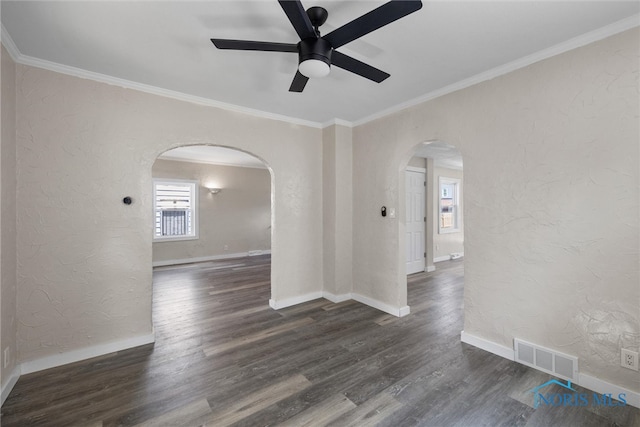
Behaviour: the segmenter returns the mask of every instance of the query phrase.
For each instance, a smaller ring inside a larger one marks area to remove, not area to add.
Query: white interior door
[[[425,252],[424,248],[425,242],[425,173],[406,170],[406,184],[405,188],[406,194],[406,254],[407,258],[406,267],[406,275],[426,270],[425,269]]]

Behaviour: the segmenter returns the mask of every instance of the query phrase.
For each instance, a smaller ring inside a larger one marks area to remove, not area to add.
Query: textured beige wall
[[[425,158],[421,157],[412,157],[409,161],[407,165],[409,167],[425,168]]]
[[[352,128],[336,125],[336,169],[335,174],[336,178],[336,254],[336,289],[337,295],[343,295],[352,291],[353,277],[353,239],[353,184],[352,168],[353,163],[352,146]]]
[[[15,76],[15,65],[3,46],[0,55],[1,64],[0,77],[0,126],[1,130],[0,141],[0,301],[0,382],[4,388],[16,364],[17,337],[16,326],[16,294],[17,274],[16,241],[17,237],[16,228],[16,121],[15,109],[16,101]],[[5,369],[3,361],[3,351],[9,347],[9,364]]]
[[[271,237],[271,173],[266,169],[235,167],[159,159],[154,164],[152,170],[152,178],[166,178],[194,180],[199,182],[198,240],[153,242],[153,262],[244,253],[255,250],[269,250]],[[224,190],[213,196],[207,188],[209,182]]]
[[[147,335],[152,331],[151,304],[152,227],[151,184],[152,166],[158,155],[169,149],[184,145],[212,144],[241,149],[263,159],[273,173],[272,298],[275,302],[322,291],[322,213],[321,130],[178,101],[21,65],[17,65],[18,161],[18,341],[20,359],[26,361],[80,348]],[[135,202],[129,206],[122,203],[123,196],[131,196]]]
[[[639,392],[638,375],[620,366],[619,346],[640,349],[639,169],[638,76],[640,30],[636,28],[535,64],[503,76],[354,128],[354,290],[390,304],[406,304],[406,280],[402,273],[398,247],[404,224],[379,215],[379,206],[403,206],[403,191],[398,191],[403,170],[417,144],[437,140],[456,146],[463,155],[465,180],[465,332],[512,349],[514,336],[579,357],[580,371]]]
[[[435,199],[433,205],[433,232],[434,258],[448,256],[453,253],[464,253],[464,194],[463,171],[452,169],[434,167],[433,192]],[[461,211],[460,231],[453,233],[440,233],[438,228],[439,224],[439,204],[439,181],[440,177],[460,179],[459,193],[459,207]]]
[[[333,125],[323,129],[323,241],[324,291],[338,297],[351,293],[352,289],[352,154],[352,129],[341,125]]]
[[[330,126],[323,129],[323,149],[322,156],[323,178],[323,248],[323,269],[324,291],[336,295],[336,199],[336,139],[335,126]]]

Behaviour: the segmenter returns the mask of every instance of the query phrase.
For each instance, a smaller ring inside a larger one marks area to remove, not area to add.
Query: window
[[[445,233],[460,232],[460,227],[459,191],[460,180],[458,179],[439,177],[439,234]]]
[[[197,239],[197,195],[198,183],[195,181],[173,180],[154,180],[153,187],[154,213],[154,240],[180,240]]]

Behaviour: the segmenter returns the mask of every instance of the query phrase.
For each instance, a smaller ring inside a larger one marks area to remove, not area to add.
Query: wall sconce
[[[222,189],[220,188],[208,188],[211,193],[212,194],[214,195],[219,193]]]

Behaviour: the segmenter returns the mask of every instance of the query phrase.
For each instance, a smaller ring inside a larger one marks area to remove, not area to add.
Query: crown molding
[[[2,24],[1,35],[1,41],[7,49],[14,62],[59,73],[130,89],[200,105],[218,108],[262,118],[270,119],[313,128],[323,128],[321,123],[291,117],[249,108],[171,90],[94,72],[41,59],[22,54]]]
[[[595,30],[576,37],[564,42],[479,74],[383,110],[358,120],[352,122],[337,118],[321,123],[267,112],[165,89],[60,64],[24,55],[20,52],[3,25],[1,27],[0,41],[6,48],[14,62],[82,78],[93,80],[104,83],[205,106],[213,107],[259,117],[320,129],[335,125],[339,125],[353,128],[417,105],[512,72],[543,60],[609,37],[640,25],[640,13]]]
[[[569,51],[612,36],[640,25],[640,13],[568,40],[564,42],[479,74],[444,87],[421,96],[396,105],[354,122],[351,126],[356,127],[400,111],[474,85],[507,74],[535,63]]]
[[[0,42],[6,49],[10,56],[14,62],[19,62],[18,60],[21,54],[18,49],[13,40],[3,25],[0,22]]]
[[[337,118],[332,119],[326,122],[322,123],[321,127],[324,129],[325,128],[336,125],[352,128],[353,127],[353,123],[349,121]]]

